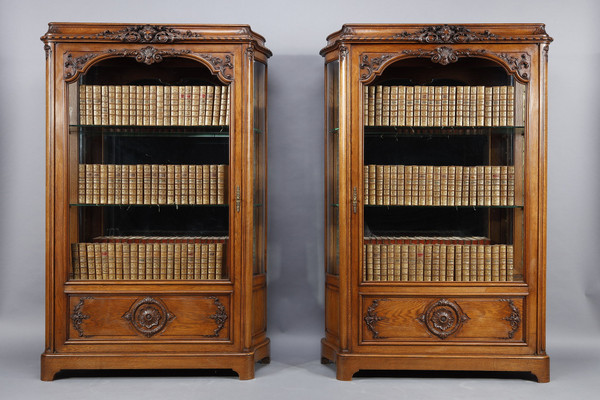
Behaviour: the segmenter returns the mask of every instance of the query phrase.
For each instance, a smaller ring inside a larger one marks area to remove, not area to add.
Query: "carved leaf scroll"
[[[378,71],[385,62],[390,59],[395,55],[391,54],[383,54],[378,57],[370,58],[368,54],[362,54],[360,60],[360,64],[359,66],[361,70],[364,69],[367,71],[361,75],[361,80],[368,80],[374,73]]]
[[[385,320],[385,318],[377,315],[376,310],[378,306],[380,301],[383,301],[383,299],[374,299],[371,304],[367,309],[366,315],[363,318],[368,330],[371,331],[373,339],[381,339],[384,337],[379,336],[379,332],[377,330],[375,325],[380,321]]]
[[[521,317],[519,309],[516,307],[511,299],[501,299],[500,301],[507,303],[511,311],[509,315],[503,319],[509,322],[511,326],[511,331],[507,335],[506,339],[513,339],[515,334],[519,329],[521,322]]]
[[[88,296],[86,297],[80,297],[78,304],[74,307],[73,312],[71,315],[71,319],[74,328],[78,333],[80,337],[85,337],[88,335],[85,335],[82,327],[81,326],[84,320],[91,318],[89,315],[83,313],[81,310],[84,305],[85,300],[91,300],[95,298]]]
[[[424,43],[462,43],[494,39],[498,36],[486,30],[482,32],[474,32],[463,26],[449,25],[436,25],[434,26],[428,26],[414,32],[408,32],[406,31],[393,35],[393,38],[408,40],[412,40]]]
[[[218,337],[226,322],[228,318],[225,307],[216,296],[212,296],[208,299],[213,299],[215,304],[217,308],[217,312],[209,316],[209,318],[214,320],[217,325],[213,332],[215,333],[209,335],[203,335],[206,337]]]
[[[98,38],[114,40],[118,40],[131,43],[171,43],[180,40],[182,40],[201,37],[201,34],[188,31],[183,32],[170,27],[154,25],[138,25],[134,26],[130,26],[118,31],[113,31],[107,30],[96,35]]]

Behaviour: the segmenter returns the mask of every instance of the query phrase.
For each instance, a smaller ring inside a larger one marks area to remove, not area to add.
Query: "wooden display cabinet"
[[[547,55],[550,39],[543,24],[397,25],[350,24],[330,36],[321,54],[325,59],[325,122],[326,310],[325,337],[322,341],[322,362],[336,362],[338,380],[349,380],[360,369],[530,371],[541,382],[549,381],[549,359],[545,351],[546,184],[546,129]]]
[[[47,65],[46,282],[46,344],[41,366],[41,380],[52,380],[61,369],[234,369],[241,379],[253,379],[255,362],[269,362],[269,340],[266,336],[266,88],[267,60],[271,55],[262,38],[245,25],[158,25],[51,23],[44,37]]]

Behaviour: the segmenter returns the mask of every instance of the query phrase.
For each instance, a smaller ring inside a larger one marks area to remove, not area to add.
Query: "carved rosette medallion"
[[[458,61],[459,57],[467,57],[480,56],[486,53],[485,49],[476,50],[468,49],[456,49],[446,46],[442,46],[432,50],[419,49],[415,50],[405,50],[401,53],[403,54],[419,58],[424,57],[429,57],[432,62],[441,64],[442,65],[447,65]]]
[[[498,36],[486,30],[480,33],[478,32],[474,32],[463,26],[447,25],[438,25],[436,26],[428,26],[414,32],[408,32],[406,31],[393,35],[393,39],[399,39],[415,41],[426,43],[463,43],[475,41],[481,41],[485,40],[496,39]]]
[[[225,55],[223,58],[214,56],[210,54],[200,54],[201,58],[209,62],[216,71],[224,78],[228,80],[233,80],[233,72],[232,55]]]
[[[165,329],[165,326],[175,318],[175,315],[171,314],[161,300],[150,297],[146,297],[146,298],[136,301],[126,313],[121,317],[128,321],[135,330],[147,337],[151,337]]]
[[[115,56],[128,57],[134,57],[138,62],[150,65],[154,63],[158,63],[163,61],[164,57],[173,57],[191,53],[191,50],[184,50],[168,49],[160,50],[152,46],[147,46],[140,49],[123,49],[119,50],[113,49],[108,50],[108,53]]]
[[[515,334],[519,329],[521,322],[520,310],[516,307],[511,299],[500,299],[500,301],[507,303],[509,307],[511,312],[508,316],[503,318],[505,320],[509,322],[511,327],[511,332],[510,330],[505,339],[513,339]]]
[[[470,319],[462,310],[458,304],[449,300],[441,299],[430,304],[423,314],[419,315],[418,319],[427,329],[431,333],[441,339],[445,339],[459,330],[464,323]]]
[[[138,25],[136,26],[130,26],[118,31],[113,31],[107,30],[96,35],[97,37],[102,39],[117,40],[124,42],[135,43],[171,43],[176,41],[201,37],[201,34],[188,31],[183,32],[169,27],[153,25]]]
[[[84,333],[83,329],[81,326],[84,320],[91,318],[89,315],[83,313],[81,310],[84,305],[85,300],[93,300],[93,297],[88,296],[86,297],[80,297],[78,304],[74,306],[73,312],[70,317],[74,328],[78,333],[80,337],[88,337]]]
[[[214,303],[217,308],[217,312],[207,317],[214,320],[217,326],[214,330],[212,335],[204,335],[204,337],[218,337],[226,322],[228,318],[225,307],[216,296],[212,296],[208,298],[214,300]]]
[[[374,299],[371,304],[367,309],[367,311],[363,319],[368,329],[372,334],[373,339],[381,339],[384,337],[379,336],[379,332],[376,329],[376,324],[380,321],[385,320],[385,318],[377,315],[376,310],[380,302],[385,300],[383,299]]]
[[[378,57],[370,58],[368,54],[363,54],[360,58],[360,63],[359,67],[361,70],[364,69],[367,71],[361,75],[361,80],[368,80],[373,74],[377,72],[386,61],[390,59],[395,55],[391,54],[383,54]]]

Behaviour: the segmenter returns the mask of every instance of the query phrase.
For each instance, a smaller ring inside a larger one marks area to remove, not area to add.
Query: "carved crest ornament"
[[[96,35],[98,38],[114,40],[118,40],[131,43],[171,43],[175,41],[201,37],[201,34],[188,31],[183,32],[169,27],[154,25],[139,25],[135,26],[130,26],[118,31],[113,31],[107,30]]]
[[[474,32],[463,26],[449,25],[438,25],[436,26],[428,26],[414,32],[408,32],[406,31],[393,35],[393,38],[398,39],[402,39],[427,43],[465,43],[467,42],[494,39],[498,36],[486,30],[480,33],[478,32]]]

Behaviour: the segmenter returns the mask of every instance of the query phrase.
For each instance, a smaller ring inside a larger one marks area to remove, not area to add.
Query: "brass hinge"
[[[356,214],[358,209],[358,200],[357,187],[355,187],[353,188],[352,201],[352,205],[353,213]]]
[[[241,203],[241,198],[240,185],[236,186],[235,200],[236,202],[236,212],[240,213]]]

